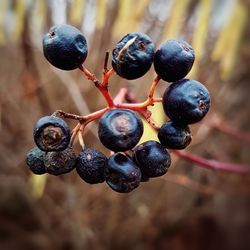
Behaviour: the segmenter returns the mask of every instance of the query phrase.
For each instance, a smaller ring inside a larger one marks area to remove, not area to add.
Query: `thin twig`
[[[214,160],[211,160],[205,159],[199,156],[194,155],[190,153],[188,153],[182,150],[172,150],[171,152],[184,159],[187,161],[194,163],[202,167],[210,169],[219,170],[241,174],[246,174],[250,172],[250,166],[240,164],[228,163],[223,162]]]
[[[92,81],[101,93],[106,101],[108,105],[110,108],[114,107],[114,105],[112,97],[111,98],[110,93],[108,90],[108,80],[113,73],[113,69],[110,70],[104,74],[103,80],[102,84],[95,76],[95,75],[90,72],[87,68],[82,65],[78,67],[85,75],[88,79]]]

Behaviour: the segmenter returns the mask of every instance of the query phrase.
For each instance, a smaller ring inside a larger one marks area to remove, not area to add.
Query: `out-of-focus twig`
[[[199,156],[189,153],[188,153],[183,150],[172,150],[173,153],[187,161],[191,162],[200,166],[204,168],[216,170],[220,170],[228,172],[236,173],[244,175],[242,174],[245,174],[250,173],[250,166],[244,165],[243,164],[227,163],[219,161],[213,160],[209,160]]]

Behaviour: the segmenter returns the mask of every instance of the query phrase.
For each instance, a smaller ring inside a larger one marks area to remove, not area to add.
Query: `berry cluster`
[[[170,166],[171,158],[168,149],[185,149],[190,143],[192,139],[189,125],[198,122],[207,114],[210,104],[209,92],[204,85],[197,81],[189,79],[183,79],[190,71],[195,60],[193,48],[186,42],[179,40],[170,40],[162,44],[156,52],[152,40],[145,34],[139,32],[129,33],[118,42],[112,52],[112,69],[107,69],[108,55],[106,57],[102,83],[83,66],[88,52],[87,43],[82,33],[74,27],[66,24],[51,27],[49,32],[44,36],[43,43],[44,56],[52,65],[63,70],[72,70],[78,68],[86,75],[88,79],[92,80],[107,102],[107,107],[85,116],[81,116],[58,110],[50,116],[44,116],[37,121],[34,130],[34,140],[37,146],[28,152],[26,162],[33,174],[41,174],[48,173],[54,175],[58,175],[67,173],[74,169],[83,180],[91,184],[106,182],[113,190],[123,193],[129,192],[139,186],[140,182],[164,175]],[[129,93],[121,89],[120,94],[113,100],[108,90],[108,80],[115,71],[121,77],[127,79],[136,79],[144,75],[153,64],[157,76],[151,86],[147,100],[141,103],[136,103]],[[98,134],[100,142],[112,152],[109,158],[96,149],[84,147],[83,131],[87,124],[99,118],[99,125]],[[148,107],[156,102],[161,102],[169,120],[159,128],[152,118]],[[138,145],[143,133],[142,117],[158,132],[159,142],[150,140]],[[153,98],[154,92],[160,79],[171,83],[161,98]],[[74,141],[78,134],[82,150],[77,156],[73,148]],[[75,128],[71,130],[63,118],[73,119],[79,121]],[[125,96],[129,103],[122,103]]]

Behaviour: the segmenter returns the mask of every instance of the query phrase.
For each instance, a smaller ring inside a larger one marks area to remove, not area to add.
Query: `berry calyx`
[[[46,172],[45,163],[44,165],[44,160],[45,152],[41,150],[37,147],[34,147],[27,153],[26,158],[26,163],[31,171],[35,174],[40,175],[45,174]]]
[[[90,184],[95,184],[104,182],[105,178],[104,176],[104,172],[106,165],[107,160],[106,156],[99,151],[93,148],[89,148],[81,151],[77,159],[76,168],[77,172],[81,178],[85,181]]]
[[[65,70],[72,70],[77,68],[82,65],[86,58],[88,52],[87,43],[85,38],[81,31],[74,27],[70,25],[66,24],[61,24],[56,26],[51,27],[48,33],[44,35],[43,42],[43,52],[46,59],[54,66],[60,69]]]
[[[171,82],[177,81],[183,78],[188,74],[191,69],[195,59],[194,51],[191,45],[184,41],[180,40],[168,40],[160,46],[160,47],[156,52],[154,58],[154,67],[156,72],[164,81]]]
[[[139,141],[143,133],[143,124],[141,120],[136,113],[130,110],[126,109],[113,109],[106,112],[101,118],[99,122],[99,127],[98,132],[99,138],[103,145],[109,149],[116,152],[120,151],[124,151],[132,149]]]
[[[57,175],[65,174],[71,171],[75,168],[76,162],[77,157],[72,148],[73,147],[69,147],[65,149],[66,150],[55,152],[47,152],[44,158],[44,162],[46,169],[46,171],[50,174],[58,176]]]
[[[34,128],[34,140],[37,146],[43,151],[61,151],[67,148],[69,144],[70,140],[70,130],[66,122],[62,119],[58,117],[51,115],[53,116],[45,116],[39,119],[36,124]]]
[[[208,91],[206,87],[201,83],[195,80],[187,79],[183,79],[173,83],[165,90],[162,101],[163,107],[166,114],[171,120],[177,123],[182,124],[190,124],[198,122],[206,115],[210,107],[210,96]]]
[[[158,177],[164,175],[168,170],[171,164],[171,160],[170,156],[168,152],[160,143],[156,141],[151,140],[143,143],[137,146],[134,150],[134,157],[138,166],[141,169],[142,175],[148,178],[154,177]]]
[[[182,124],[177,124],[171,121],[169,121],[162,125],[158,132],[158,137],[162,145],[170,149],[183,149],[187,147],[191,142],[192,139],[191,132],[188,125]]]
[[[143,33],[137,32],[132,32],[123,37],[116,45],[112,53],[112,65],[114,69],[119,76],[130,80],[138,78],[144,75],[150,68],[153,62],[154,54],[154,45],[150,37]]]
[[[139,186],[141,178],[141,172],[139,168],[135,163],[129,156],[125,155],[122,153],[118,152],[111,156],[110,157],[107,162],[107,166],[105,170],[105,178],[107,183],[114,191],[122,193],[126,193],[130,192]]]

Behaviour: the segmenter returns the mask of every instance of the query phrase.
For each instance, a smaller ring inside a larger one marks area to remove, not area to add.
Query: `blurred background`
[[[52,67],[42,55],[42,37],[53,24],[68,23],[81,29],[88,41],[89,51],[85,66],[99,78],[101,77],[105,52],[111,51],[118,40],[129,32],[138,31],[147,33],[155,43],[156,49],[165,39],[177,38],[184,39],[193,45],[196,55],[196,60],[193,68],[188,76],[204,83],[210,91],[212,99],[212,106],[205,121],[191,126],[193,140],[187,151],[205,158],[234,163],[250,165],[249,142],[250,79],[249,74],[250,53],[248,12],[250,4],[249,0],[56,0],[0,0],[0,214],[0,249],[139,249],[207,250],[218,249],[241,250],[250,249],[250,176],[203,169],[172,155],[173,162],[170,170],[165,176],[151,180],[129,194],[117,194],[105,184],[92,186],[83,182],[74,171],[64,176],[36,176],[31,173],[25,163],[25,157],[28,150],[34,146],[33,137],[33,125],[42,116],[50,114],[59,109],[77,114],[87,114],[104,107],[105,103],[99,93],[80,71],[65,72]],[[110,79],[110,90],[113,97],[121,87],[128,87],[140,102],[145,100],[148,89],[155,75],[153,68],[139,80],[130,81],[114,76]],[[108,151],[101,146],[97,136],[97,123],[92,123],[87,129],[84,139],[87,146],[91,146],[101,150],[108,155]],[[160,125],[165,119],[160,106],[156,105],[154,109],[154,117]],[[153,130],[146,127],[142,140],[157,138]],[[154,96],[161,96],[168,84],[161,81]],[[71,128],[76,125],[74,121],[68,121]]]

